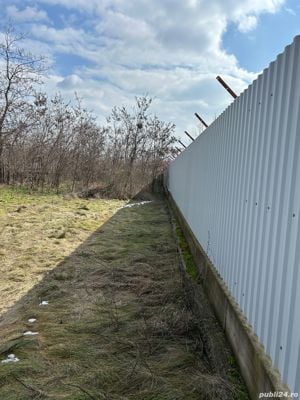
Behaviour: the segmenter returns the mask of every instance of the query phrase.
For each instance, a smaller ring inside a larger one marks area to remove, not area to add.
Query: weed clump
[[[199,272],[197,267],[190,252],[189,248],[183,233],[180,227],[178,225],[176,228],[176,233],[178,240],[179,246],[181,250],[186,268],[186,270],[190,277],[195,281],[197,281],[199,277]]]

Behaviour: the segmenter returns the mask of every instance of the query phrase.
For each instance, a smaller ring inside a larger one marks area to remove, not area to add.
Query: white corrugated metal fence
[[[294,41],[218,118],[170,165],[168,172],[168,188],[194,234],[223,278],[229,289],[248,319],[273,362],[292,391],[300,393],[300,228],[299,220],[300,206],[300,35]]]

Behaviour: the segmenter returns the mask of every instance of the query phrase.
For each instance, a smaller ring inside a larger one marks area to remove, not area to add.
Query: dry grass
[[[120,201],[92,200],[67,199],[62,196],[54,195],[30,194],[27,190],[9,188],[4,186],[0,186],[0,239],[1,243],[0,254],[0,315],[5,311],[26,293],[46,275],[49,271],[53,269],[95,230],[110,218],[124,203]]]
[[[227,377],[217,375],[212,369],[201,343],[193,315],[187,307],[179,276],[176,246],[165,205],[159,200],[143,206],[121,209],[104,225],[98,229],[70,255],[54,268],[5,315],[0,325],[1,332],[0,353],[4,359],[9,353],[13,353],[21,360],[16,363],[0,364],[0,398],[5,400],[54,399],[85,400],[90,399],[123,400],[247,399],[244,389],[235,367],[228,371]],[[28,329],[40,332],[37,336],[25,337],[22,333]],[[40,300],[49,300],[49,306],[39,306]],[[32,317],[38,320],[32,325],[28,324],[27,320]],[[60,199],[59,207],[65,205],[64,201]],[[112,202],[110,207],[115,208],[118,203]],[[65,238],[61,239],[67,241],[69,229]],[[44,260],[44,255],[40,253],[39,257]]]

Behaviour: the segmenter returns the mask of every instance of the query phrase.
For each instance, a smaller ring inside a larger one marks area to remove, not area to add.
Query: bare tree
[[[1,165],[0,178],[0,182],[3,182],[4,178],[3,151],[6,144],[12,145],[14,141],[22,132],[25,128],[28,122],[27,117],[28,101],[28,97],[33,94],[35,85],[40,82],[41,75],[44,70],[44,60],[40,57],[36,57],[23,49],[20,45],[25,36],[17,33],[12,27],[8,27],[5,31],[0,46],[0,161]]]
[[[52,187],[58,191],[62,184],[72,190],[88,189],[96,186],[109,188],[108,195],[125,198],[132,196],[155,177],[165,167],[168,157],[174,153],[174,125],[160,120],[151,113],[152,98],[145,96],[137,97],[134,107],[114,107],[105,126],[99,126],[94,116],[84,108],[77,94],[75,105],[65,101],[59,93],[52,98],[41,92],[41,80],[44,70],[44,60],[31,54],[20,46],[25,36],[17,33],[13,28],[9,27],[0,38],[0,183],[28,185],[32,188]]]
[[[118,192],[121,197],[129,197],[138,191],[144,185],[150,182],[164,167],[167,156],[173,152],[173,145],[176,140],[173,135],[175,127],[174,124],[162,122],[156,116],[151,114],[150,109],[153,99],[146,96],[136,97],[136,105],[130,109],[124,107],[114,107],[108,121],[108,128],[110,143],[108,150],[112,166],[111,171],[112,173],[114,186],[118,187]]]

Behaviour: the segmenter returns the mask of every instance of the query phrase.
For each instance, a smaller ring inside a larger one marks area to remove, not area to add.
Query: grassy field
[[[63,196],[47,194],[30,194],[26,189],[16,189],[0,186],[0,239],[1,243],[0,252],[0,315],[13,304],[44,277],[49,271],[53,269],[95,230],[110,218],[125,202],[114,200],[88,201],[77,199],[67,199]]]
[[[7,293],[0,296],[2,309],[12,306],[1,318],[0,360],[5,360],[12,352],[19,361],[0,364],[0,400],[53,399],[84,400],[92,399],[123,400],[155,400],[248,399],[234,361],[222,375],[217,373],[201,343],[195,319],[187,305],[178,270],[178,254],[167,210],[161,199],[143,205],[121,208],[124,202],[96,200],[92,201],[69,200],[56,196],[35,196],[1,188],[1,226],[4,244],[1,248],[1,285],[6,285]],[[36,335],[23,335],[27,331],[33,331]],[[228,357],[233,357],[228,348]]]

